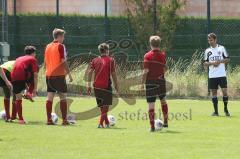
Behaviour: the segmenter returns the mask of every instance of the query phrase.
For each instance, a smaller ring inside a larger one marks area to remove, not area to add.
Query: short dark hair
[[[210,33],[209,35],[208,33],[208,38],[213,38],[215,41],[217,39],[217,35],[214,33]]]
[[[149,40],[151,47],[155,47],[156,48],[160,47],[161,39],[159,36],[151,36]]]
[[[65,31],[61,29],[55,28],[53,31],[53,38],[56,39],[60,36],[65,34],[66,32]]]
[[[34,53],[36,51],[36,47],[32,46],[26,46],[24,49],[24,51],[26,55],[30,55]]]
[[[103,43],[99,45],[98,48],[99,52],[102,53],[107,53],[105,52],[109,50],[109,45],[107,43]]]

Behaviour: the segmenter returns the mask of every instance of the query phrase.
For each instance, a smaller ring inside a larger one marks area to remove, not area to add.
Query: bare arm
[[[69,76],[70,82],[74,81],[73,80],[72,76],[70,72],[69,66],[66,60],[64,59],[62,59],[62,62],[66,71],[68,76]]]
[[[112,71],[112,78],[114,83],[115,89],[118,93],[119,89],[117,77],[115,70],[113,73]]]
[[[142,80],[141,84],[144,85],[146,81],[148,70],[149,69],[144,69],[143,71]]]
[[[36,96],[38,85],[38,74],[36,71],[34,74],[34,83],[33,96]]]
[[[4,81],[10,90],[12,90],[12,84],[11,83],[7,78],[3,69],[1,67],[0,70],[0,75],[1,77]]]
[[[227,64],[230,62],[230,59],[228,58],[226,58],[217,62]]]

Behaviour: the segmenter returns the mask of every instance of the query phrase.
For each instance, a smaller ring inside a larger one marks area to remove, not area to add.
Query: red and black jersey
[[[144,69],[147,69],[148,71],[147,76],[147,80],[156,80],[161,78],[164,77],[164,74],[166,62],[166,57],[165,52],[158,50],[152,50],[145,54],[144,59]]]
[[[31,79],[33,75],[33,73],[38,72],[39,68],[38,67],[38,63],[35,57],[28,55],[24,55],[26,56],[22,56],[16,59],[13,69],[11,73],[11,80],[14,81],[25,81]]]
[[[100,88],[105,89],[109,88],[109,87],[111,84],[111,80],[110,80],[112,71],[113,72],[115,72],[115,61],[112,57],[104,55],[93,59],[91,63],[91,69],[94,70],[95,74],[94,78],[94,82],[93,86],[96,88]]]

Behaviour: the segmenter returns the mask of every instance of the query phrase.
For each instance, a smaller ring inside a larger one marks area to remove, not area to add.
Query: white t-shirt
[[[205,50],[204,59],[206,61],[210,62],[214,62],[222,60],[226,58],[229,58],[229,56],[224,46],[218,45],[215,48],[211,47],[210,47]],[[209,78],[215,78],[222,77],[226,77],[226,72],[225,65],[223,62],[216,67],[212,65],[209,66]]]

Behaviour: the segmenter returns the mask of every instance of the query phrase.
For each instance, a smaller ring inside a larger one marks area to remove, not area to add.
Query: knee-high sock
[[[218,98],[216,97],[212,97],[212,100],[215,113],[219,114],[218,113]]]
[[[168,122],[168,105],[167,104],[163,104],[161,105],[164,118],[164,124],[167,124]]]
[[[12,103],[12,112],[11,119],[14,120],[16,119],[17,113],[16,102],[14,100]]]
[[[46,106],[47,120],[50,121],[51,121],[52,105],[53,102],[48,100],[46,102]]]
[[[100,107],[101,115],[100,114],[99,124],[103,126],[103,123],[105,118],[103,117],[105,117],[104,114],[104,110],[105,108],[104,107]]]
[[[10,120],[10,99],[6,98],[4,98],[4,106],[6,114],[7,121],[9,118]]]
[[[224,109],[225,111],[226,112],[228,108],[227,109],[228,103],[228,96],[223,96]]]
[[[23,119],[22,110],[22,100],[16,100],[15,104],[16,104],[17,111],[19,118],[19,120],[25,120]]]
[[[64,122],[67,118],[67,101],[65,100],[61,100],[60,103],[60,107],[62,115],[62,118]]]
[[[154,128],[154,118],[155,114],[154,109],[149,109],[149,117],[151,128]]]
[[[104,106],[104,116],[105,124],[108,125],[109,125],[109,122],[107,114],[109,109],[109,106]]]

